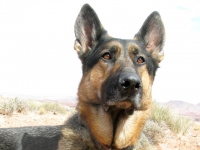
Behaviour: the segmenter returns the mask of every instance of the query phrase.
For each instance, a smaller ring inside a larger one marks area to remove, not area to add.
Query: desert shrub
[[[162,125],[165,123],[159,124],[157,122],[150,120],[148,120],[145,125],[145,126],[143,130],[144,134],[147,136],[151,143],[155,144],[159,142],[160,142],[160,141],[164,136],[163,127],[166,125]]]
[[[39,110],[41,106],[41,102],[39,102],[32,100],[27,100],[28,106],[29,111],[38,111]]]
[[[161,128],[158,123],[155,122],[151,120],[148,120],[145,125],[142,133],[141,134],[139,141],[134,150],[158,150],[156,146],[159,141],[160,143],[162,136],[163,138],[164,134]]]
[[[7,99],[1,102],[0,103],[0,113],[3,114],[7,115],[11,115],[14,113],[12,112],[17,112],[21,113],[22,112],[26,112],[27,110],[27,105],[26,101],[20,100],[17,98],[13,98],[15,99]]]
[[[200,124],[196,123],[195,122],[194,129],[195,130],[200,130]]]
[[[192,120],[189,118],[184,116],[180,116],[176,114],[168,123],[170,127],[171,130],[176,133],[182,133],[183,135],[187,133],[190,128],[193,127],[193,123],[194,124]]]
[[[178,115],[177,113],[173,111],[168,107],[162,106],[162,105],[155,102],[154,102],[152,106],[152,110],[151,112],[150,119],[159,124],[162,122],[166,123],[167,126],[175,133],[179,133],[186,134],[188,130],[192,127],[193,123],[193,122],[190,118],[183,116]]]
[[[160,123],[164,121],[164,122],[170,119],[171,115],[170,116],[171,111],[170,111],[169,107],[165,107],[155,102],[152,104],[152,111],[151,109],[150,119],[158,123]]]
[[[39,111],[39,114],[43,114],[47,112],[47,111],[51,112],[56,113],[66,114],[67,112],[67,108],[62,105],[61,105],[57,102],[40,102],[31,100],[28,102],[29,106],[29,110],[34,111]]]
[[[157,150],[156,146],[153,144],[151,142],[147,136],[143,133],[141,133],[140,139],[134,150]]]
[[[42,102],[31,100],[20,100],[17,98],[0,98],[4,100],[1,100],[0,103],[0,114],[8,115],[12,115],[15,112],[22,113],[20,112],[37,111],[40,113],[38,114],[43,114],[47,112],[45,111],[51,111],[49,112],[65,114],[67,113],[67,107],[61,105],[57,102]]]
[[[52,102],[46,103],[45,103],[40,106],[43,107],[45,110],[50,111],[56,113],[66,114],[67,113],[67,109],[59,104],[60,103],[53,102],[51,103]]]
[[[46,113],[46,109],[44,107],[40,107],[39,110],[39,114],[42,115]]]

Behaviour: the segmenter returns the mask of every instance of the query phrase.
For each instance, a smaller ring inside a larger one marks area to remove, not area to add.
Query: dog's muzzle
[[[142,91],[142,85],[141,80],[138,74],[135,70],[135,69],[128,67],[126,67],[115,74],[105,81],[102,87],[102,101],[105,108],[109,109],[110,106],[113,106],[122,109],[134,109],[136,110],[140,108],[141,107]]]

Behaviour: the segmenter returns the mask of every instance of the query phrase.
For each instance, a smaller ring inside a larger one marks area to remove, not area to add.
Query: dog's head
[[[164,44],[165,30],[160,16],[158,12],[153,12],[146,20],[139,31],[132,40],[127,40],[110,37],[102,25],[95,12],[87,3],[82,8],[75,22],[75,34],[76,38],[74,48],[77,52],[83,66],[83,77],[79,86],[78,96],[80,101],[84,101],[89,103],[102,105],[107,112],[111,108],[127,109],[131,114],[135,110],[143,110],[148,108],[151,102],[152,92],[152,86],[154,78],[158,65],[164,56],[162,49]]]

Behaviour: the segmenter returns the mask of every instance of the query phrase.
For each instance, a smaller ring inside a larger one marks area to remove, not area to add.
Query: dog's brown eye
[[[140,56],[139,58],[138,56],[137,63],[141,64],[145,62],[145,59],[144,58]]]
[[[111,58],[111,57],[110,53],[106,52],[105,55],[104,53],[102,57],[106,60],[110,60]]]

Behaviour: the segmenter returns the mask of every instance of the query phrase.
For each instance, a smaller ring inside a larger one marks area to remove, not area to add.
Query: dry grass
[[[23,113],[24,112],[28,111],[28,107],[27,102],[18,100],[18,98],[12,98],[14,99],[9,99],[2,102],[0,102],[0,113],[3,114],[7,115],[11,115],[15,112]]]
[[[143,130],[143,132],[140,139],[139,146],[135,149],[138,150],[153,150],[157,149],[155,145],[156,145],[164,139],[166,135],[166,131],[171,131],[176,134],[183,134],[183,135],[187,133],[192,126],[193,128],[194,123],[191,119],[177,114],[168,107],[163,106],[155,102],[154,102],[152,106],[152,109],[149,120],[148,119]]]
[[[40,107],[39,110],[39,114],[42,115],[46,113],[46,109],[44,107]]]
[[[144,131],[145,135],[147,136],[151,143],[157,144],[160,140],[161,139],[164,137],[163,127],[165,127],[165,126],[164,122],[162,125],[159,125],[158,123],[151,120],[148,120],[146,123],[146,124],[143,131]]]
[[[197,122],[194,126],[194,130],[200,130],[200,124],[197,124]]]
[[[173,111],[168,107],[163,106],[155,102],[152,106],[152,112],[150,118],[150,119],[159,124],[161,124],[163,122],[169,127],[171,131],[178,134],[179,133],[183,134],[183,135],[187,133],[190,128],[193,127],[194,122],[189,118],[187,117],[181,116],[176,113]]]
[[[42,107],[47,111],[51,111],[55,113],[57,113],[57,112],[62,114],[66,114],[67,112],[67,111],[66,107],[64,107],[58,103],[56,102],[52,102],[54,103],[43,103],[41,107]]]
[[[0,107],[0,114],[8,115],[12,115],[15,112],[21,113],[25,113],[29,111],[37,111],[40,115],[44,114],[49,111],[55,113],[66,114],[68,110],[68,108],[63,106],[56,102],[40,102],[32,100],[21,100],[17,98],[2,98],[1,96]]]

